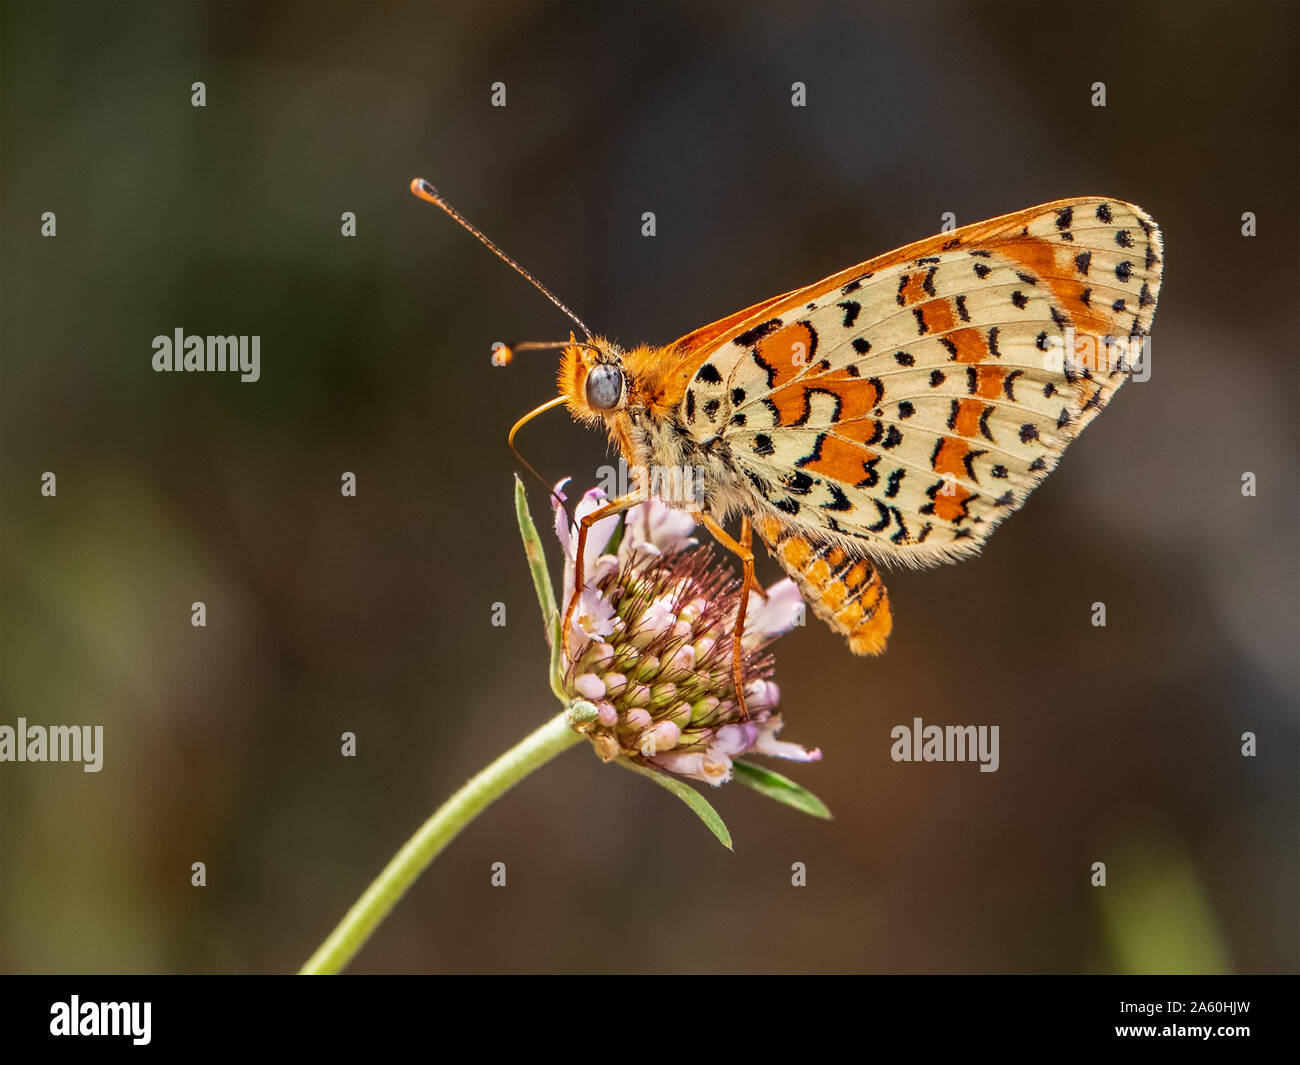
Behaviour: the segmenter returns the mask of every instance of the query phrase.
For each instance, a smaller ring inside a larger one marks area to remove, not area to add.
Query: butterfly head
[[[609,419],[625,409],[628,403],[629,385],[621,348],[611,342],[595,336],[586,342],[578,341],[571,336],[570,342],[564,349],[558,376],[559,390],[573,416],[580,421],[591,423]]]

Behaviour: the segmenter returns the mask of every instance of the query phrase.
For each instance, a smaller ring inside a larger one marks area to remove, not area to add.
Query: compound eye
[[[585,386],[587,403],[595,410],[611,410],[617,407],[622,395],[623,380],[621,370],[615,366],[607,364],[600,364],[593,368],[587,376]]]

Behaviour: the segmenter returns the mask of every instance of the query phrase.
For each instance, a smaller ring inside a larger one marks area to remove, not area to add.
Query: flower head
[[[742,642],[746,719],[742,719],[732,669],[732,642],[741,587],[731,570],[715,566],[713,548],[700,546],[692,536],[695,520],[655,498],[592,524],[584,547],[584,584],[571,623],[563,684],[571,698],[590,704],[570,717],[605,761],[624,758],[716,785],[731,779],[733,759],[751,752],[804,761],[819,760],[820,752],[775,739],[782,725],[768,644],[798,623],[804,609],[797,587],[788,579],[777,582],[762,597],[751,590]],[[565,553],[565,604],[573,596],[578,535],[560,504],[566,482],[559,483],[553,501],[557,534]],[[577,521],[605,503],[604,493],[592,488],[574,508]]]

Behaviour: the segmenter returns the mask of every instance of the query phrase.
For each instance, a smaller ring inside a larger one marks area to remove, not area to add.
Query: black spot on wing
[[[898,544],[904,543],[910,541],[910,536],[903,518],[896,506],[889,508],[895,520],[899,527],[891,538],[891,542]]]
[[[892,516],[889,507],[877,500],[873,499],[872,501],[878,509],[879,521],[866,527],[870,532],[881,532],[891,524]]]
[[[735,344],[742,347],[751,347],[764,337],[774,332],[784,324],[778,317],[759,324],[740,334],[734,340]]]
[[[803,467],[819,460],[821,456],[821,451],[828,434],[823,431],[816,436],[812,450],[806,455],[796,460],[795,465],[798,467]]]
[[[853,507],[841,487],[833,481],[826,481],[825,484],[832,497],[830,501],[820,504],[821,509],[835,511],[851,511]]]
[[[863,462],[863,466],[866,476],[854,485],[859,489],[870,489],[876,487],[879,481],[879,474],[876,468],[880,460],[880,456],[877,456]]]
[[[764,371],[767,377],[767,385],[769,389],[774,388],[778,373],[777,368],[765,360],[755,348],[750,351],[750,356],[757,365]]]
[[[806,495],[810,493],[815,483],[813,478],[808,474],[800,470],[795,472],[783,474],[781,478],[781,485],[792,494],[801,495]]]

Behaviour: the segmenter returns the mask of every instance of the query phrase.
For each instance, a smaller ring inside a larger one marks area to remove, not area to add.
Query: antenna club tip
[[[437,189],[425,179],[417,177],[410,182],[410,190],[416,197],[434,203],[442,203],[442,198]]]

